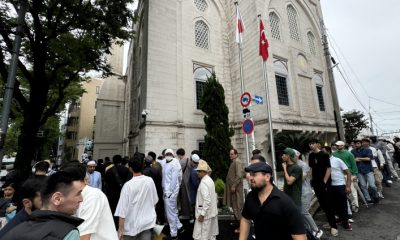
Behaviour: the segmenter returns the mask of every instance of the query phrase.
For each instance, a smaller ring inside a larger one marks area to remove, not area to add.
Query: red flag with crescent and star
[[[262,57],[263,61],[267,61],[267,60],[269,56],[268,50],[269,44],[267,39],[265,35],[265,31],[263,23],[261,19],[260,20],[260,34],[259,51],[259,55]]]
[[[236,37],[236,42],[241,44],[243,41],[242,37],[245,27],[240,13],[238,5],[236,3],[236,14],[237,20]]]

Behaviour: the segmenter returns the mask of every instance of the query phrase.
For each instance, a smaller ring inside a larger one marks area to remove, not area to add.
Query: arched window
[[[207,10],[208,6],[208,5],[206,1],[207,0],[194,0],[195,5],[198,10],[204,12]]]
[[[290,4],[287,8],[288,20],[289,24],[290,36],[293,40],[300,41],[300,35],[299,37],[297,18],[297,13],[293,6],[291,5]]]
[[[280,32],[280,22],[279,17],[275,14],[277,13],[271,12],[269,15],[270,22],[271,34],[273,38],[279,40],[281,39]]]
[[[319,107],[320,111],[325,111],[326,109],[324,99],[323,89],[324,83],[321,74],[318,74],[318,73],[314,75],[313,79],[316,85],[316,90]]]
[[[313,36],[312,32],[309,32],[307,33],[308,43],[310,51],[311,54],[316,55],[315,39],[314,34]]]
[[[200,109],[200,100],[202,96],[204,91],[204,87],[208,78],[210,77],[213,71],[214,70],[210,67],[202,66],[203,65],[194,64],[193,72],[195,84],[196,98],[196,109]]]
[[[209,47],[209,29],[207,25],[204,21],[200,20],[195,22],[195,44],[196,46],[201,48],[208,49]]]
[[[278,100],[279,105],[282,105],[289,106],[289,98],[288,83],[287,79],[288,73],[287,67],[285,62],[279,60],[274,62],[274,66],[276,83],[277,92]]]

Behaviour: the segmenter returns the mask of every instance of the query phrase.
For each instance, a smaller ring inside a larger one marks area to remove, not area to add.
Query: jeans
[[[317,232],[318,230],[318,228],[310,213],[309,212],[310,207],[312,198],[313,196],[312,192],[304,194],[303,193],[301,200],[302,205],[301,210],[306,227],[307,228],[313,232]]]
[[[358,175],[358,179],[361,186],[361,189],[365,198],[367,201],[371,201],[371,197],[368,191],[368,187],[370,187],[372,191],[374,199],[375,198],[377,198],[377,188],[375,184],[374,172],[370,172],[366,174],[363,174],[359,173]]]

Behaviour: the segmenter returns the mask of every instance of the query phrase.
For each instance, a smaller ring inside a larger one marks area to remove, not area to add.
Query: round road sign
[[[249,106],[252,100],[250,93],[246,92],[245,92],[241,95],[240,102],[242,106],[242,107],[246,107]]]
[[[242,127],[243,131],[247,134],[251,134],[254,130],[254,123],[251,119],[247,119],[243,121],[243,123]]]

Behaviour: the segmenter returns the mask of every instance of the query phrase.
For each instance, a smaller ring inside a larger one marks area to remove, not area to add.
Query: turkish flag
[[[259,55],[262,57],[263,61],[267,61],[267,60],[269,56],[268,50],[269,44],[267,39],[265,35],[265,31],[263,23],[260,17],[260,34],[259,51]]]

